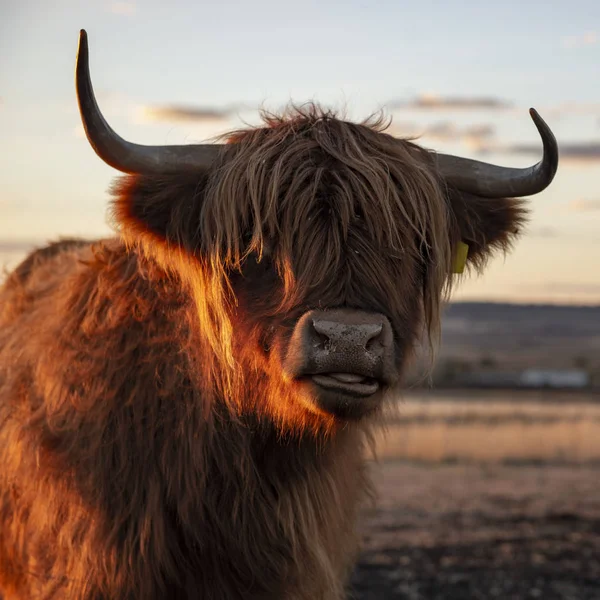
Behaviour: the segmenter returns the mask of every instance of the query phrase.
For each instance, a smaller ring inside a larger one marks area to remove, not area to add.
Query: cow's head
[[[494,249],[506,249],[524,221],[525,209],[519,197],[540,192],[551,182],[557,167],[557,145],[551,132],[535,111],[530,112],[543,140],[544,158],[529,169],[511,169],[426,151],[413,143],[386,135],[382,121],[372,120],[360,124],[348,123],[312,105],[278,117],[266,115],[264,126],[230,134],[226,144],[148,147],[127,143],[107,125],[96,104],[89,76],[87,41],[82,31],[77,70],[77,89],[83,122],[91,145],[104,161],[128,175],[116,187],[115,215],[125,235],[183,271],[195,292],[204,332],[222,362],[245,376],[244,383],[264,395],[271,414],[284,421],[308,414],[332,421],[354,419],[376,412],[386,392],[398,385],[402,369],[424,326],[432,338],[438,330],[440,305],[453,280],[453,261],[461,243],[469,246],[467,264],[480,269]]]

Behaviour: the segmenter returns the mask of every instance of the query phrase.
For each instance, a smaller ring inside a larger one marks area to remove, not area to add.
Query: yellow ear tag
[[[469,246],[462,241],[458,243],[454,259],[453,268],[453,273],[462,274],[464,270],[468,256]]]

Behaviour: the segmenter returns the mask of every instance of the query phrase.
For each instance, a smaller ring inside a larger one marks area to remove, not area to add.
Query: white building
[[[520,379],[520,383],[525,387],[542,387],[565,388],[584,388],[590,385],[590,376],[586,371],[575,369],[564,370],[540,369],[528,369],[522,372]]]

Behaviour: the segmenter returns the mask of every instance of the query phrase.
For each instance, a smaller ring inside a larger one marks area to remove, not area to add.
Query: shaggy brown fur
[[[113,209],[120,237],[95,244],[70,240],[35,252],[12,273],[0,292],[0,591],[8,598],[131,599],[165,598],[339,600],[356,551],[355,516],[369,489],[363,450],[372,421],[343,422],[309,405],[296,383],[282,377],[281,361],[297,319],[309,308],[351,307],[383,313],[393,326],[399,370],[404,365],[424,326],[435,342],[442,298],[451,285],[452,250],[461,239],[471,246],[470,263],[480,268],[493,248],[507,248],[525,213],[517,200],[484,200],[447,190],[434,171],[428,153],[412,143],[387,136],[380,121],[352,124],[312,107],[267,119],[264,127],[235,134],[211,172],[187,172],[161,177],[127,176],[115,185]]]

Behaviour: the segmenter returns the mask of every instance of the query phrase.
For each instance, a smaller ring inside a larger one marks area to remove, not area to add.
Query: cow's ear
[[[206,173],[188,172],[169,175],[129,175],[117,179],[110,190],[113,196],[112,207],[112,215],[118,228],[126,238],[134,240],[160,242],[178,246],[189,251],[197,249],[199,245],[200,218],[207,177]]]
[[[468,246],[467,264],[480,271],[488,260],[496,251],[508,251],[525,224],[527,219],[527,211],[524,200],[511,198],[484,198],[450,189],[448,193],[448,198],[452,215],[451,238],[452,247],[458,249],[462,243]]]

